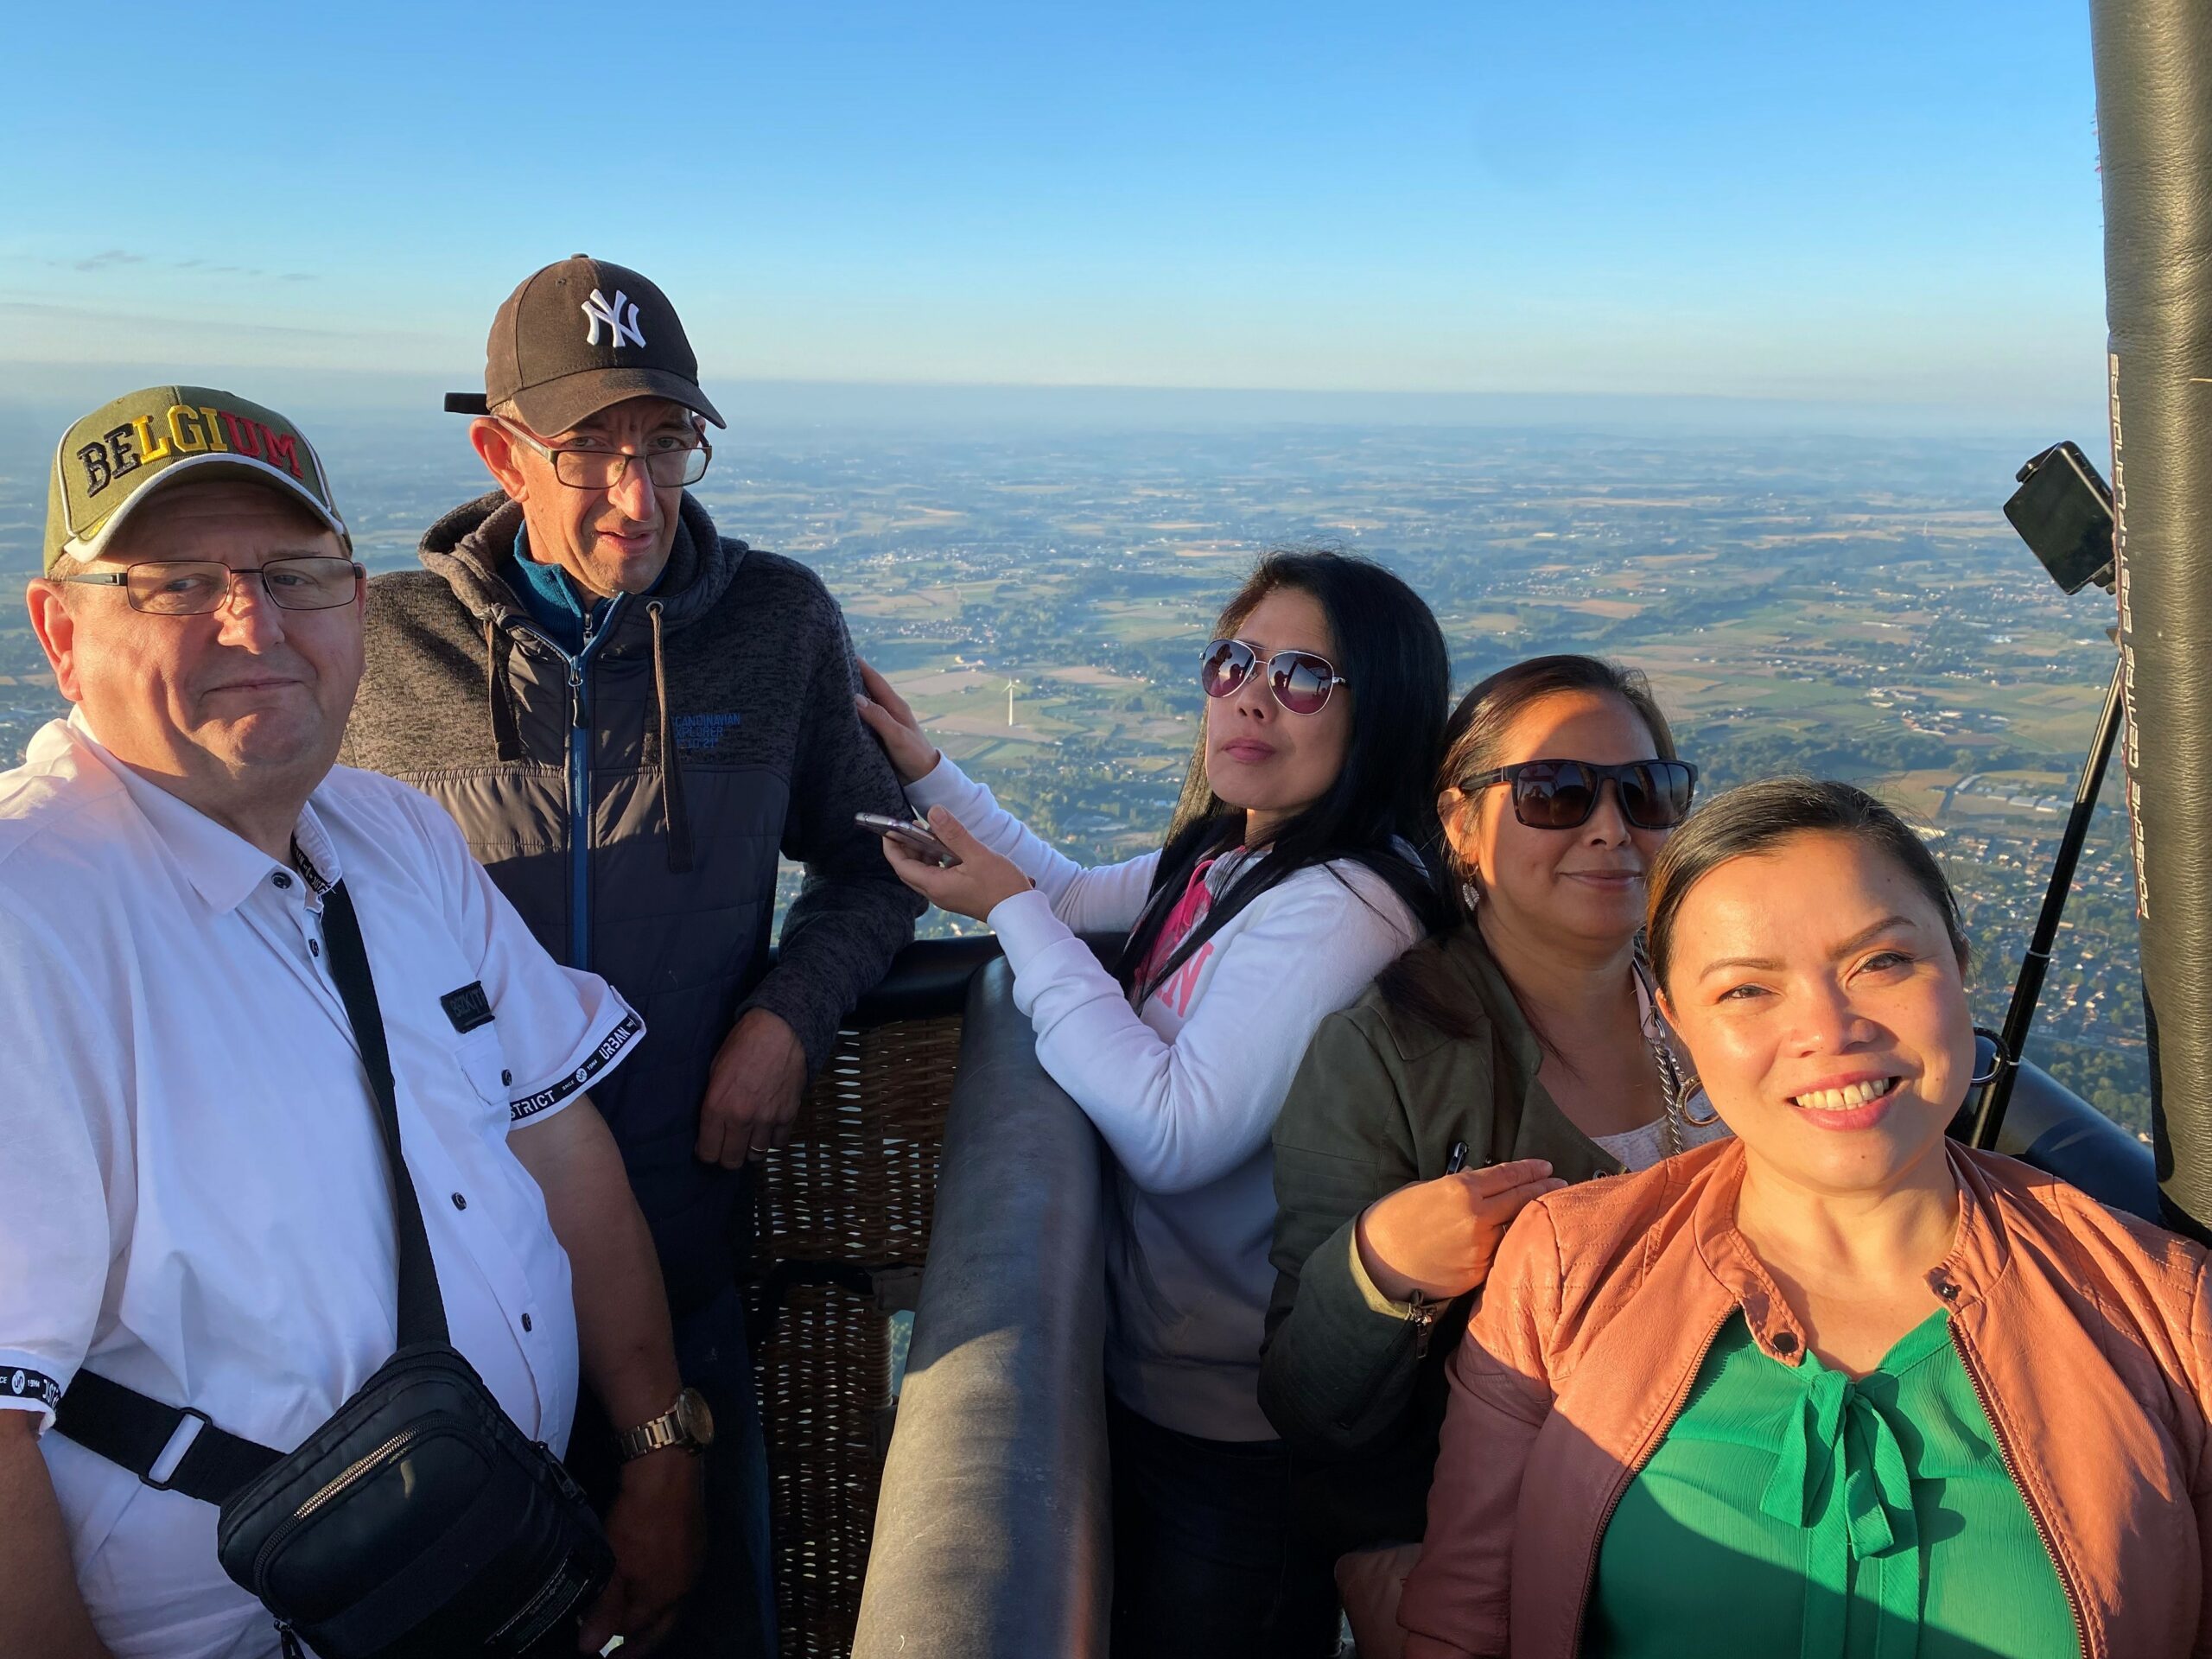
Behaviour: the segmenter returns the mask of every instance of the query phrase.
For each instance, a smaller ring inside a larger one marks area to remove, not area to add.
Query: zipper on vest
[[[587,970],[590,957],[589,915],[590,796],[589,784],[590,732],[588,690],[584,658],[582,654],[569,660],[568,675],[571,714],[566,766],[569,796],[568,848],[569,868],[569,966]]]
[[[1599,1522],[1590,1543],[1575,1613],[1572,1639],[1565,1651],[1580,1653],[1589,1599],[1605,1533],[1630,1484],[1646,1466],[1684,1406],[1713,1344],[1727,1324],[1741,1312],[1739,1305],[1732,1302],[1721,1319],[1710,1328],[1667,1411],[1631,1465],[1622,1470],[1607,1498]]]
[[[628,594],[613,595],[596,627],[588,614],[582,648],[572,656],[537,628],[518,623],[518,629],[541,641],[565,665],[569,698],[569,718],[565,766],[568,796],[568,835],[569,918],[568,965],[582,970],[590,968],[590,855],[594,849],[592,823],[590,776],[592,726],[588,671]]]
[[[2075,1585],[2056,1548],[2054,1535],[2035,1499],[2020,1478],[2018,1465],[1971,1351],[1953,1321],[1947,1324],[1947,1332],[1995,1440],[2005,1471],[2021,1497],[2060,1583],[2074,1622],[2078,1647],[2084,1659],[2088,1659],[2090,1650],[2083,1603]]]
[[[1424,1359],[1428,1352],[1434,1326],[1440,1314],[1452,1299],[1433,1300],[1416,1289],[1408,1297],[1407,1322],[1414,1331],[1414,1355],[1417,1359]]]
[[[590,779],[592,728],[588,671],[593,659],[607,636],[626,595],[619,594],[613,597],[596,629],[588,614],[582,648],[569,662],[569,682],[571,696],[571,724],[569,738],[570,924],[570,966],[580,970],[591,968],[590,899],[590,860],[594,847]]]

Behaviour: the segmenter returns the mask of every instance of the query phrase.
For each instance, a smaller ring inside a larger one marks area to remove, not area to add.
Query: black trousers
[[[1159,1426],[1109,1398],[1108,1404],[1114,1536],[1112,1649],[1116,1659],[1324,1659],[1336,1652],[1338,1611],[1330,1554],[1294,1526],[1289,1450],[1280,1441],[1226,1442],[1200,1439]]]

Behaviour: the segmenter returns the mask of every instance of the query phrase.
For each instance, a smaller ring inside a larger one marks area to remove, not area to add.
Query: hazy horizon
[[[899,380],[761,379],[702,373],[734,434],[753,429],[838,427],[917,435],[1033,425],[1109,431],[1171,430],[1181,426],[1259,428],[1278,425],[1414,426],[1478,430],[1546,426],[1755,437],[1776,433],[2009,438],[2062,429],[2094,454],[2104,445],[2105,410],[2093,392],[2067,399],[2039,399],[1993,407],[1942,401],[1750,397],[1693,393],[1517,391],[1446,392],[1281,386],[1226,387]],[[52,427],[48,446],[70,420],[130,389],[172,383],[216,385],[279,408],[303,421],[413,419],[449,426],[459,443],[464,423],[441,408],[445,391],[480,389],[480,365],[445,375],[194,362],[27,364],[0,358],[0,418]]]

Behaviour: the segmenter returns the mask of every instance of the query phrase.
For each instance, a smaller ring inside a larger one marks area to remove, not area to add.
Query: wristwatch
[[[626,1462],[668,1446],[679,1446],[696,1454],[712,1444],[715,1437],[714,1418],[705,1399],[695,1389],[684,1388],[670,1410],[616,1436],[621,1461]]]

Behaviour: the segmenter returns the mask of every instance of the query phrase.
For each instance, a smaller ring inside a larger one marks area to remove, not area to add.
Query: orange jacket
[[[1571,1186],[1528,1207],[1499,1249],[1479,1311],[1450,1367],[1451,1392],[1422,1552],[1400,1605],[1408,1659],[1471,1655],[1572,1659],[1601,1541],[1615,1503],[1670,1427],[1719,1329],[1740,1309],[1762,1350],[1793,1365],[1805,1351],[1804,1330],[1733,1223],[1745,1154],[1732,1140],[1675,1158],[1640,1174]],[[2206,1549],[2212,1535],[2212,1319],[2202,1248],[2104,1208],[2070,1186],[2007,1158],[1950,1147],[1962,1196],[1959,1242],[1929,1281],[1951,1313],[1950,1332],[2075,1614],[2085,1659],[2152,1659],[2212,1653]]]

